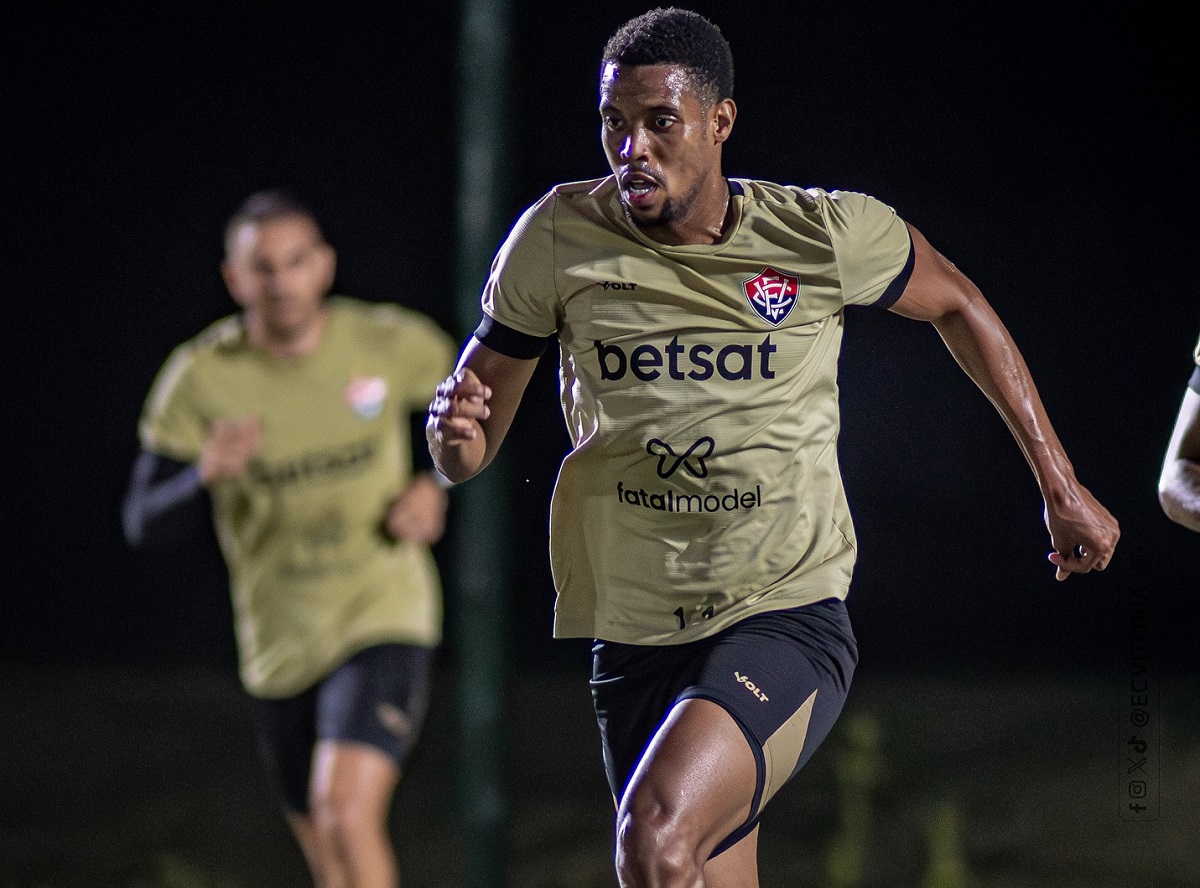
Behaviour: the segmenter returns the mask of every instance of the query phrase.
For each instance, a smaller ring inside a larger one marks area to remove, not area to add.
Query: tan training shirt
[[[847,595],[857,542],[839,471],[836,448],[839,426],[837,367],[845,305],[893,301],[907,279],[912,249],[907,227],[889,206],[863,194],[791,187],[751,180],[731,180],[733,221],[721,243],[701,246],[665,246],[646,237],[627,219],[612,177],[557,186],[521,216],[496,258],[481,301],[486,315],[524,335],[559,338],[562,407],[573,448],[561,466],[551,507],[551,561],[556,588],[555,635],[594,637],[627,643],[675,644],[706,636],[750,614]]]

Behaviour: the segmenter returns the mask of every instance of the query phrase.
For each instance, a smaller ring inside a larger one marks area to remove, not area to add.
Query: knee
[[[635,800],[623,806],[618,813],[616,835],[616,866],[622,888],[640,888],[644,886],[663,886],[667,888],[690,888],[699,884],[703,866],[698,847],[698,838],[686,828],[687,820],[657,800]]]
[[[312,799],[312,815],[317,831],[326,847],[336,849],[339,857],[360,843],[363,837],[372,833],[379,828],[373,811],[359,800],[351,796],[330,795]]]

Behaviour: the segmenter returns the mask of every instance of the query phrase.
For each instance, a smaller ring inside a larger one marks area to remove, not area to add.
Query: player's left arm
[[[931,322],[960,366],[987,396],[1007,423],[1033,472],[1045,503],[1045,519],[1054,550],[1047,557],[1057,567],[1056,578],[1063,581],[1071,574],[1106,568],[1120,534],[1116,520],[1075,477],[1074,470],[1047,416],[1030,373],[1012,337],[976,286],[909,224],[914,250],[913,270],[907,286],[891,310],[906,317]]]
[[[1160,502],[1165,514],[1173,521],[1194,531],[1200,531],[1200,394],[1188,387],[1184,393],[1171,438],[1167,448],[1158,487]]]
[[[412,313],[397,342],[397,360],[406,367],[404,393],[406,404],[412,412],[408,426],[404,430],[411,438],[413,445],[413,475],[393,500],[385,518],[385,530],[393,539],[432,545],[440,540],[446,530],[450,483],[434,465],[424,441],[424,428],[427,404],[436,386],[453,366],[456,355],[455,343],[448,334],[430,318]]]

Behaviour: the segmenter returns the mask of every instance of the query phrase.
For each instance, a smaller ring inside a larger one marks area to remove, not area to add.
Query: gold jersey
[[[426,407],[435,387],[453,366],[455,343],[427,317],[395,306],[333,297],[320,343],[314,352],[297,358],[277,359],[250,345],[241,316],[226,317],[175,350],[160,372],[145,405],[139,431],[144,449],[184,462],[195,463],[213,421],[259,415],[263,444],[244,475],[212,489],[215,526],[230,575],[242,680],[256,696],[279,697],[300,693],[361,648],[388,641],[433,646],[441,639],[441,588],[428,546],[391,540],[383,526],[388,507],[412,477],[410,414]]]
[[[551,564],[556,587],[555,634],[643,644],[678,644],[711,634],[750,614],[846,596],[857,549],[840,474],[836,449],[839,427],[837,365],[846,304],[891,304],[900,294],[912,264],[908,230],[891,208],[863,194],[791,188],[753,180],[730,180],[733,220],[721,242],[713,245],[665,246],[648,238],[628,220],[611,178],[557,186],[522,216],[497,256],[481,302],[488,317],[526,337],[559,338],[561,402],[573,448],[561,466],[551,506]]]

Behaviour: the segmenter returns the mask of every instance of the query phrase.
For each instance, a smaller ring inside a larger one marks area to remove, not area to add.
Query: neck
[[[274,358],[294,358],[312,353],[319,345],[328,317],[327,309],[323,307],[311,321],[300,328],[293,330],[271,327],[258,312],[247,312],[246,318],[250,343]]]
[[[714,182],[704,184],[698,190],[685,217],[659,226],[643,228],[647,235],[663,244],[676,246],[691,245],[710,245],[716,243],[722,238],[729,220],[731,201],[728,181],[722,176],[717,176]]]

